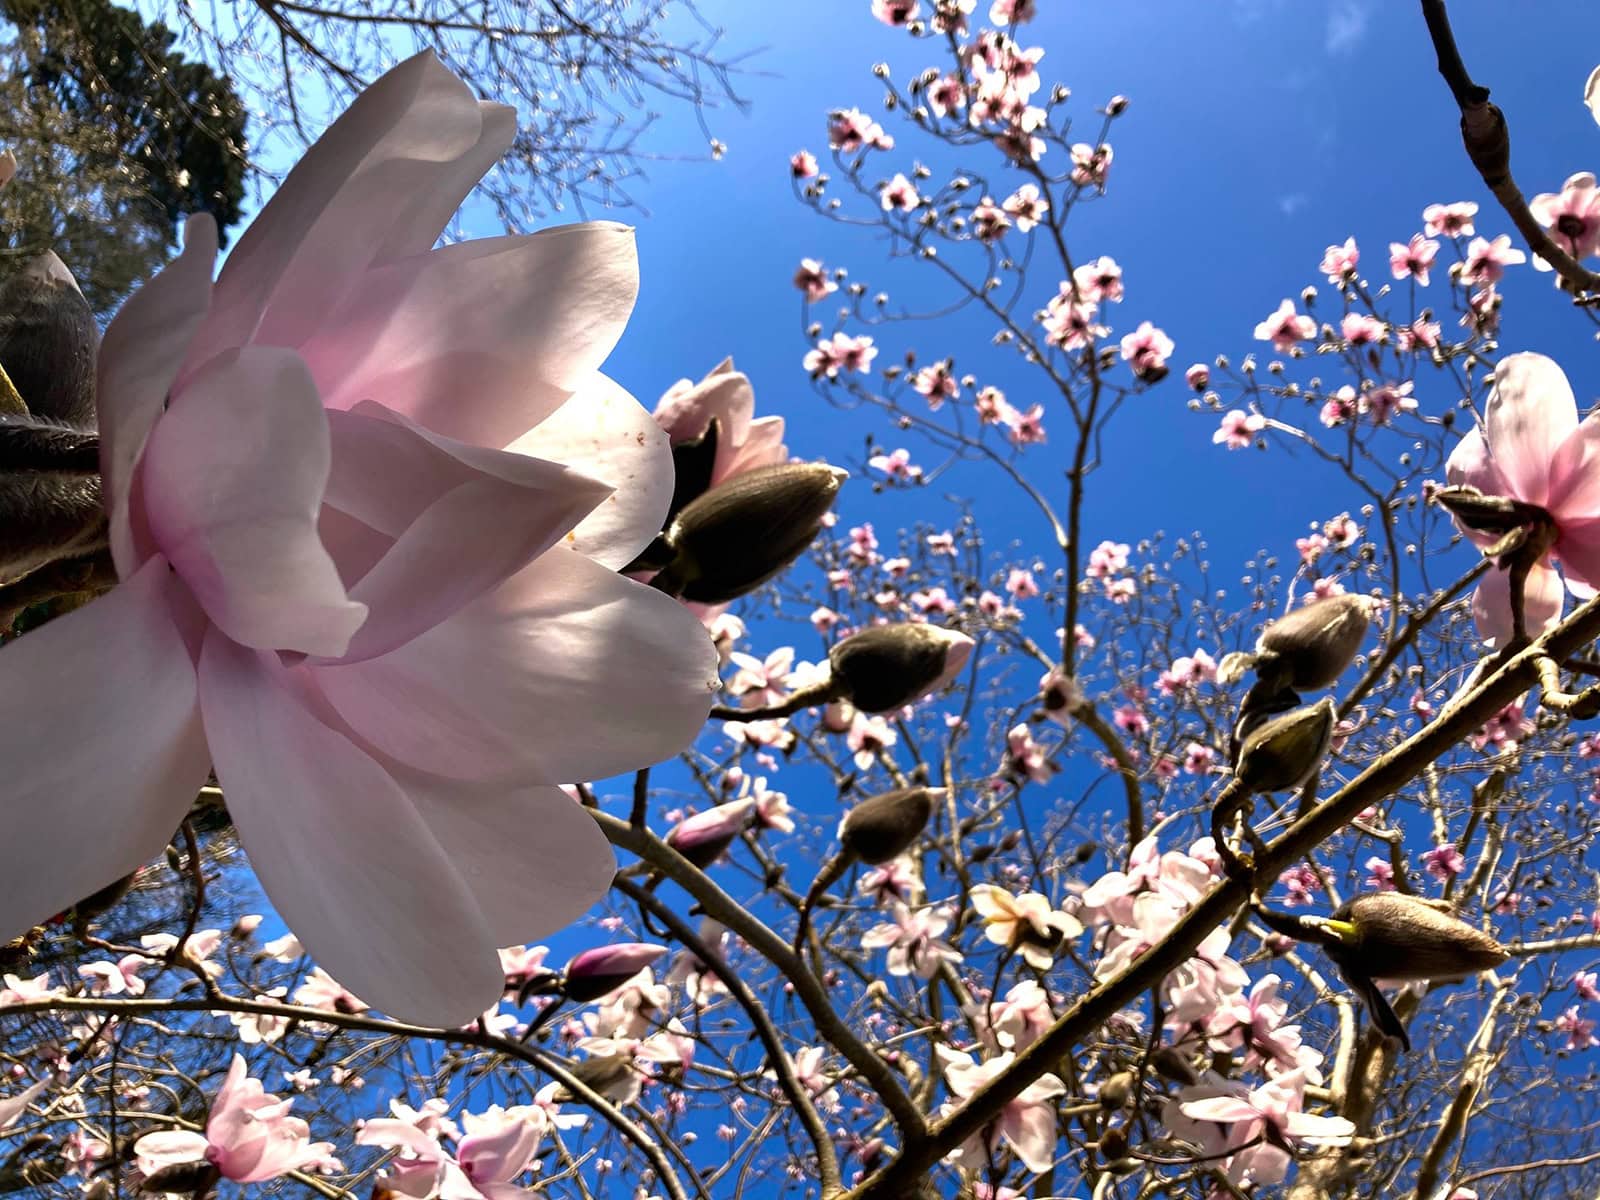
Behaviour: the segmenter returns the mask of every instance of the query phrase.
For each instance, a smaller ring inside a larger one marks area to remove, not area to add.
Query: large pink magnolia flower
[[[1562,580],[1551,567],[1550,556],[1560,561],[1569,589],[1586,597],[1600,584],[1600,419],[1591,416],[1580,423],[1574,394],[1560,366],[1542,355],[1520,352],[1499,362],[1483,425],[1460,439],[1446,464],[1449,484],[1473,486],[1486,495],[1512,498],[1545,511],[1554,527],[1550,551],[1529,572],[1523,592],[1527,629],[1534,636],[1558,622],[1563,604]],[[1509,571],[1497,569],[1485,576],[1474,595],[1473,610],[1481,635],[1497,645],[1512,632]],[[1495,536],[1462,528],[1468,536],[1484,548],[1496,542]]]
[[[177,1130],[145,1134],[133,1146],[138,1167],[147,1177],[166,1167],[206,1160],[216,1167],[222,1177],[239,1183],[262,1182],[325,1160],[334,1147],[329,1143],[311,1143],[307,1122],[288,1114],[293,1102],[265,1092],[260,1081],[249,1076],[245,1059],[237,1053],[213,1102],[204,1134]]]
[[[675,602],[616,573],[659,531],[673,485],[669,446],[646,411],[596,370],[619,337],[635,298],[637,261],[630,230],[604,222],[432,248],[454,209],[514,137],[513,110],[482,103],[427,53],[385,74],[312,148],[238,243],[214,286],[215,226],[206,216],[189,221],[183,253],[130,300],[106,333],[97,372],[102,468],[119,588],[5,649],[0,744],[8,775],[0,929],[13,935],[158,855],[214,765],[254,871],[307,952],[350,990],[397,1017],[457,1026],[496,1002],[504,984],[494,948],[533,940],[579,917],[610,885],[613,857],[594,824],[557,784],[609,776],[669,757],[695,736],[716,687],[716,654],[700,625]]]

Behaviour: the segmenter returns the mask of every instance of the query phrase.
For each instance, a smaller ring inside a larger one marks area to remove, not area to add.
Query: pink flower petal
[[[1029,1104],[1013,1101],[1002,1110],[1001,1128],[1004,1138],[1028,1170],[1040,1174],[1052,1166],[1058,1134],[1056,1113],[1053,1104]]]
[[[65,909],[161,854],[205,779],[210,765],[197,713],[194,664],[170,608],[185,599],[165,560],[155,557],[110,593],[29,633],[0,651],[0,754],[6,764],[7,822],[0,848],[0,936],[11,937]]]
[[[1583,520],[1563,521],[1560,527],[1560,534],[1553,553],[1560,561],[1570,589],[1578,598],[1587,598],[1600,583],[1600,516]]]
[[[717,655],[705,628],[679,605],[644,585],[622,578],[578,554],[557,547],[494,592],[404,647],[380,658],[318,670],[318,685],[347,722],[381,751],[416,768],[457,779],[571,782],[603,778],[665,759],[690,741],[704,720],[716,687]]]
[[[1260,1114],[1244,1097],[1223,1095],[1183,1101],[1178,1105],[1183,1114],[1195,1120],[1223,1123],[1232,1123],[1259,1119]]]
[[[615,488],[615,492],[576,526],[566,545],[614,570],[627,565],[661,530],[673,493],[674,473],[667,436],[629,393],[605,376],[597,374],[560,408],[509,446],[508,450],[567,464]]]
[[[207,1139],[201,1134],[191,1131],[169,1130],[153,1132],[140,1137],[134,1146],[137,1158],[154,1168],[185,1163],[204,1161],[208,1145]]]
[[[396,769],[393,774],[401,781],[451,863],[470,887],[496,946],[526,944],[542,939],[576,922],[602,898],[611,885],[617,866],[609,843],[587,812],[567,793],[554,786],[510,788],[500,784],[469,785]]]
[[[128,502],[138,459],[159,416],[194,335],[206,315],[211,295],[211,278],[217,246],[217,229],[211,217],[202,214],[186,222],[183,251],[129,298],[108,327],[97,360],[97,406],[105,505],[110,515],[110,543],[120,577],[127,579],[151,552],[146,533],[134,530]]]
[[[1580,422],[1574,433],[1566,439],[1551,465],[1549,492],[1546,505],[1563,529],[1568,522],[1600,517],[1600,417],[1591,416]]]
[[[320,331],[300,346],[330,408],[347,408],[371,398],[444,435],[480,445],[505,446],[557,408],[591,377],[618,341],[637,295],[638,273],[633,230],[617,223],[597,222],[552,229],[522,237],[504,237],[459,243],[367,272],[359,292],[324,320]]]
[[[1550,359],[1538,354],[1521,353],[1508,356],[1498,364],[1486,412],[1485,434],[1495,462],[1515,497],[1531,504],[1545,505],[1550,490],[1552,466],[1563,443],[1578,426],[1576,401],[1563,371]]]
[[[1494,568],[1485,576],[1474,593],[1472,611],[1480,635],[1490,647],[1502,646],[1512,633],[1512,619],[1509,591],[1509,572]],[[1529,636],[1536,636],[1559,622],[1564,600],[1561,578],[1548,566],[1535,566],[1530,572],[1524,588],[1524,615]]]
[[[511,143],[515,132],[514,115],[496,106],[481,106],[468,88],[429,52],[420,53],[391,70],[366,89],[302,158],[232,250],[217,285],[216,307],[201,336],[208,353],[254,340],[276,345],[297,346],[324,326],[328,314],[361,279],[368,266],[427,251],[468,192]]]
[[[747,375],[734,369],[732,358],[728,358],[716,366],[699,383],[690,384],[685,380],[668,392],[657,404],[653,418],[669,435],[674,444],[695,439],[704,434],[712,419],[718,419],[720,444],[730,446],[741,444],[746,440],[755,406],[753,390]]]
[[[493,1004],[504,988],[493,939],[471,889],[413,800],[379,762],[312,712],[304,696],[289,689],[313,669],[284,670],[271,655],[253,653],[210,630],[199,667],[202,704],[220,781],[247,854],[268,897],[319,966],[374,1006],[398,1018],[439,1026],[460,1026]]]
[[[260,346],[219,355],[188,380],[157,424],[147,446],[140,476],[151,532],[213,622],[235,640],[252,647],[339,655],[366,617],[366,608],[349,600],[332,561],[317,535],[317,518],[330,466],[328,425],[314,384],[295,353]]]
[[[372,658],[404,644],[496,587],[556,543],[611,494],[611,488],[563,464],[525,455],[466,446],[413,427],[376,406],[363,405],[357,413],[329,413],[335,451],[327,502],[354,513],[384,532],[399,536],[350,590],[350,600],[366,604],[372,614],[350,643],[343,659]]]
[[[788,452],[783,440],[785,433],[785,423],[782,417],[770,416],[753,421],[742,446],[724,462],[720,445],[714,483],[762,466],[778,464],[787,460]]]

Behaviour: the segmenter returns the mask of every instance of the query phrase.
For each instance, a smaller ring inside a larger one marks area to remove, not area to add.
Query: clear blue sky
[[[1098,127],[1093,109],[1118,92],[1133,102],[1111,135],[1116,153],[1108,199],[1074,213],[1073,243],[1085,253],[1113,255],[1125,268],[1130,298],[1112,312],[1119,334],[1149,317],[1178,342],[1173,365],[1267,349],[1250,338],[1256,322],[1308,283],[1322,283],[1324,317],[1337,301],[1316,269],[1325,245],[1356,235],[1373,282],[1387,280],[1387,244],[1419,231],[1426,203],[1470,198],[1481,203],[1480,233],[1512,231],[1463,155],[1452,100],[1437,74],[1418,4],[1396,0],[1143,0],[1117,4],[1040,0],[1041,18],[1021,29],[1020,42],[1045,47],[1042,76],[1071,86],[1086,138]],[[731,48],[761,47],[741,85],[751,112],[712,114],[713,132],[730,146],[723,163],[661,162],[636,192],[651,212],[637,221],[644,288],[631,327],[608,368],[647,405],[676,377],[699,374],[730,352],[755,381],[759,406],[790,418],[792,452],[806,457],[857,455],[868,424],[842,419],[812,392],[799,363],[806,346],[790,276],[801,256],[815,256],[875,281],[885,277],[885,245],[815,218],[792,199],[786,158],[803,145],[826,157],[823,115],[834,106],[881,111],[871,63],[889,60],[901,85],[933,56],[870,16],[868,0],[819,0],[798,6],[707,0],[701,12],[727,29]],[[1089,542],[1204,528],[1219,569],[1238,563],[1259,545],[1287,551],[1319,506],[1283,502],[1304,494],[1295,465],[1282,454],[1227,454],[1209,442],[1216,421],[1184,412],[1189,394],[1176,373],[1115,428],[1090,500]],[[1514,171],[1527,194],[1557,189],[1569,173],[1600,166],[1600,132],[1581,103],[1582,84],[1600,57],[1600,7],[1586,0],[1503,4],[1458,0],[1450,9],[1465,59],[1510,117]],[[1513,268],[1503,348],[1543,350],[1565,363],[1583,406],[1600,395],[1591,341],[1543,276]],[[930,357],[955,350],[959,366],[1000,382],[1026,379],[979,327]],[[883,175],[938,156],[885,115],[900,144],[880,161]],[[694,152],[705,140],[680,113],[665,119],[672,144]],[[1029,455],[1041,480],[1065,439]],[[1435,411],[1456,400],[1417,383],[1423,409]],[[859,493],[844,515],[882,521]],[[887,355],[906,343],[892,330],[879,336]]]

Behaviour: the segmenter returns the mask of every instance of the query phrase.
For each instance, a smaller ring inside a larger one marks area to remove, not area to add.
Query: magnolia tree
[[[1212,360],[1185,364],[1106,246],[1074,240],[1078,204],[1115,201],[1114,132],[1124,99],[1090,110],[1041,78],[1030,0],[874,0],[872,14],[909,36],[928,66],[907,81],[879,69],[888,121],[840,107],[790,160],[798,199],[826,219],[872,227],[923,277],[915,310],[812,258],[794,276],[807,305],[803,368],[823,403],[881,413],[880,438],[850,469],[797,459],[731,360],[669,388],[650,413],[599,372],[631,309],[637,270],[629,231],[601,223],[433,248],[455,207],[516,136],[515,121],[426,55],[388,72],[313,146],[213,279],[214,225],[193,217],[182,253],[97,336],[64,264],[45,258],[9,288],[0,348],[11,451],[2,738],[7,778],[3,871],[6,1190],[51,1195],[283,1193],[500,1200],[510,1197],[1291,1197],[1592,1195],[1599,917],[1590,880],[1600,636],[1600,436],[1557,363],[1497,342],[1506,272],[1547,269],[1592,320],[1600,197],[1590,174],[1528,199],[1509,176],[1507,123],[1456,52],[1442,3],[1422,5],[1474,164],[1500,208],[1440,199],[1383,249],[1334,244],[1300,297],[1262,296],[1263,319]],[[1217,452],[1296,449],[1328,503],[1306,536],[1248,562],[1243,590],[1218,589],[1204,542],[1094,529],[1084,514],[1107,430],[1133,399],[1206,422]],[[1006,529],[968,515],[879,531],[870,520],[938,473],[1009,497]],[[1025,402],[919,344],[936,317],[1026,368]],[[944,179],[915,162],[942,143],[990,166]],[[1066,476],[1038,465],[1047,438]]]

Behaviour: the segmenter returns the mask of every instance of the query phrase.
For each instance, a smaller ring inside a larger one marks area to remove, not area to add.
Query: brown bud
[[[868,627],[834,645],[828,654],[832,675],[839,694],[863,712],[877,714],[900,708],[943,686],[966,664],[974,644],[971,638],[959,631],[933,625],[909,623]]]
[[[658,540],[667,557],[655,585],[690,602],[723,604],[746,594],[783,571],[810,546],[848,473],[829,465],[788,463],[758,468],[725,481],[688,503]]]
[[[1348,972],[1356,972],[1370,979],[1415,980],[1453,980],[1496,967],[1506,961],[1510,953],[1489,934],[1449,914],[1448,906],[1397,891],[1357,895],[1335,912],[1333,921],[1348,924],[1338,944],[1328,947],[1328,955]]]
[[[1098,1147],[1101,1158],[1108,1163],[1122,1159],[1126,1156],[1128,1148],[1128,1138],[1126,1132],[1120,1127],[1113,1127],[1105,1130],[1099,1141]]]
[[[1243,741],[1235,769],[1236,779],[1253,793],[1265,793],[1295,789],[1305,783],[1320,765],[1330,746],[1336,715],[1332,700],[1325,698],[1316,704],[1274,717],[1257,726]]]
[[[1101,1106],[1110,1111],[1120,1110],[1126,1107],[1133,1094],[1136,1078],[1133,1073],[1124,1071],[1111,1075],[1100,1087],[1098,1097]]]
[[[141,1190],[154,1193],[187,1193],[198,1196],[207,1193],[221,1178],[220,1170],[216,1165],[207,1161],[196,1161],[166,1166],[147,1176],[140,1183]]]
[[[10,411],[30,413],[66,424],[91,427],[95,421],[94,374],[99,334],[91,311],[66,265],[51,251],[32,258],[0,287],[0,365],[14,386],[16,395],[10,398]]]
[[[1174,1047],[1164,1045],[1151,1056],[1150,1063],[1151,1067],[1157,1074],[1170,1081],[1188,1086],[1198,1082],[1199,1076],[1193,1066],[1185,1055]]]
[[[1495,536],[1499,536],[1521,527],[1550,520],[1549,513],[1545,510],[1510,497],[1487,495],[1469,484],[1433,489],[1431,499],[1449,512],[1464,529]]]
[[[1366,635],[1375,605],[1371,598],[1353,593],[1322,598],[1292,611],[1266,627],[1258,641],[1256,669],[1264,679],[1271,673],[1285,686],[1302,691],[1332,686],[1353,661]]]
[[[945,796],[945,789],[920,787],[891,791],[863,800],[847,813],[840,825],[839,836],[842,845],[858,860],[870,865],[877,865],[893,859],[911,847],[920,835],[932,814],[935,804]]]

